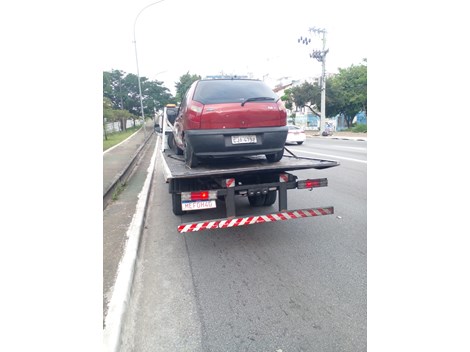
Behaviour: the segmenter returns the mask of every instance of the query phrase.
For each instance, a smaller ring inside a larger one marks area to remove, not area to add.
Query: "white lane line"
[[[334,155],[324,154],[320,153],[310,152],[302,150],[298,152],[303,153],[314,155],[316,155],[323,156],[336,159],[340,159],[347,160],[355,162],[363,163],[367,164],[367,162],[366,160],[354,159],[352,158],[342,157]]]
[[[327,149],[348,150],[346,149],[361,151],[365,151],[368,149],[365,147],[358,147],[344,146],[340,146],[336,145],[334,146],[328,145]],[[311,148],[312,147],[316,146],[321,148],[325,148],[325,144],[316,143],[314,144],[310,143],[308,144]]]

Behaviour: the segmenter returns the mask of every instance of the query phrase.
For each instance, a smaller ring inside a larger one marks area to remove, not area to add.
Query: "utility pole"
[[[139,13],[137,15],[134,21],[134,42],[135,52],[137,71],[138,84],[140,101],[141,112],[141,116],[143,121],[143,125],[144,139],[145,140],[146,135],[145,124],[145,120],[142,94],[141,83],[139,71],[138,57],[137,53],[136,34],[136,26],[137,20],[142,12],[149,7],[156,4],[161,2],[165,0],[159,0],[148,5],[141,9]]]
[[[325,129],[324,125],[326,117],[326,73],[325,69],[326,55],[330,49],[326,49],[326,29],[313,27],[309,28],[309,32],[312,32],[316,34],[322,34],[322,50],[313,50],[311,54],[309,54],[310,58],[313,58],[322,63],[322,72],[320,80],[321,99],[321,103],[320,132],[321,135]],[[311,38],[306,38],[300,37],[297,42],[307,45],[311,42]]]

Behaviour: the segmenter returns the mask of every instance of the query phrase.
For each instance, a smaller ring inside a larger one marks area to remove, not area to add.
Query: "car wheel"
[[[303,144],[303,141],[300,141],[296,143],[299,145]]]
[[[184,152],[184,156],[186,165],[191,168],[197,167],[199,165],[199,161],[197,157],[197,156],[194,155],[192,148],[189,144],[186,143],[185,149]]]
[[[186,212],[182,210],[181,201],[181,194],[173,193],[172,194],[172,206],[174,215],[181,216],[179,215],[184,215]]]
[[[284,152],[284,147],[281,151],[273,154],[266,154],[266,158],[268,162],[277,162],[281,160],[283,156]]]
[[[168,135],[168,145],[176,154],[177,155],[183,155],[183,150],[179,148],[176,144],[175,139],[173,133],[172,133]]]

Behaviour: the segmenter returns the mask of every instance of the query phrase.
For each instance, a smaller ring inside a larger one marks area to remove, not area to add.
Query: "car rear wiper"
[[[246,105],[244,104],[251,101],[257,101],[270,100],[274,100],[274,98],[270,97],[251,97],[253,98],[248,98],[241,103],[241,107],[242,106]]]

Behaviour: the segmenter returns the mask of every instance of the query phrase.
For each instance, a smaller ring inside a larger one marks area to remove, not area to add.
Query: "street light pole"
[[[314,27],[309,29],[309,31],[318,34],[322,34],[322,50],[313,50],[309,57],[313,58],[322,63],[322,72],[320,80],[321,99],[320,133],[322,134],[325,128],[324,124],[326,117],[326,70],[325,72],[326,55],[330,49],[326,49],[326,29],[322,29]],[[309,38],[304,38],[300,37],[297,42],[308,45],[312,40]]]
[[[144,137],[144,141],[146,136],[145,129],[145,119],[143,106],[143,102],[141,84],[139,69],[137,50],[136,37],[136,23],[138,18],[143,11],[149,7],[161,2],[165,0],[160,0],[155,2],[154,2],[144,7],[137,15],[134,22],[134,41],[135,51],[136,61],[137,71],[138,83],[140,102],[141,110],[141,114],[143,123]]]

